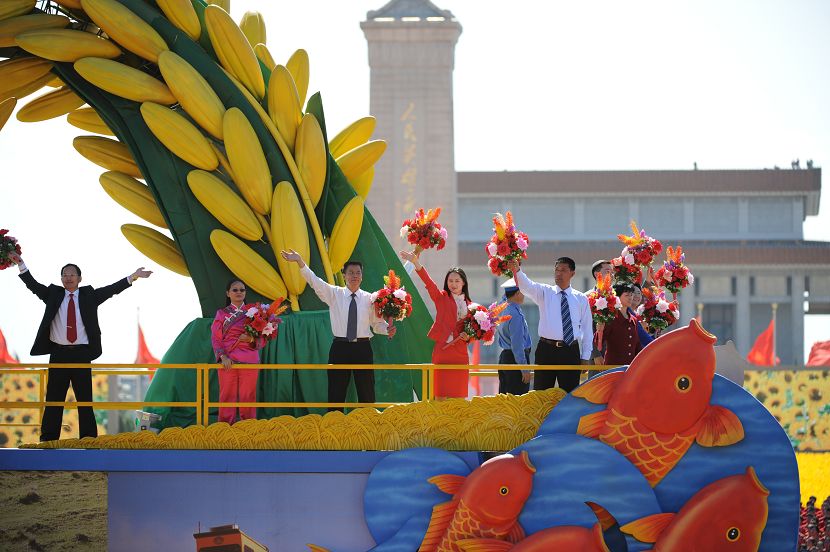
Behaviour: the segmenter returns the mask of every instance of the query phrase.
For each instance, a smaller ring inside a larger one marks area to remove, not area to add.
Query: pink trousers
[[[219,402],[255,402],[258,373],[258,369],[238,369],[234,368],[228,370],[220,368],[218,372],[219,382]],[[233,424],[236,420],[237,407],[219,407],[219,421]],[[239,419],[256,419],[256,407],[239,407]]]

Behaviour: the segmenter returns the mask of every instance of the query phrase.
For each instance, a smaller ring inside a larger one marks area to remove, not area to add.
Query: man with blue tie
[[[285,260],[299,264],[301,275],[312,288],[318,297],[329,306],[331,328],[334,337],[329,354],[329,364],[350,364],[373,365],[373,353],[370,341],[372,334],[387,334],[390,338],[396,334],[396,327],[377,317],[372,302],[372,294],[360,289],[363,277],[363,265],[357,261],[347,261],[343,268],[346,287],[330,285],[315,275],[295,250],[289,249],[280,253]],[[374,369],[348,370],[329,369],[328,374],[328,403],[344,403],[350,378],[353,374],[359,403],[375,403]],[[343,410],[333,406],[330,410]]]
[[[508,268],[513,272],[516,283],[523,294],[535,302],[540,309],[539,338],[535,355],[536,365],[590,365],[593,346],[592,318],[587,297],[581,292],[575,290],[569,285],[575,273],[575,262],[570,257],[561,257],[556,260],[554,271],[555,286],[534,282],[525,275],[517,261],[508,262]],[[536,371],[534,379],[534,390],[549,389],[557,384],[568,393],[578,386],[581,373],[581,369],[574,370]]]
[[[512,316],[510,320],[497,326],[498,344],[502,350],[499,357],[499,365],[523,365],[526,369],[498,369],[499,385],[499,393],[509,393],[515,395],[520,395],[528,392],[531,373],[527,368],[531,347],[531,338],[525,317],[520,306],[524,301],[524,296],[512,278],[501,285],[505,293],[504,298],[508,304],[503,314]]]

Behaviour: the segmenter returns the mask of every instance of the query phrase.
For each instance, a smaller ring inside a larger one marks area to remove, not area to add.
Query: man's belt
[[[363,337],[357,338],[353,340],[349,340],[345,337],[334,337],[334,341],[339,342],[345,342],[350,343],[361,342],[370,341],[371,338],[365,337]]]
[[[578,342],[575,339],[569,346],[565,341],[561,340],[556,340],[550,339],[543,337],[539,337],[539,341],[551,345],[557,348],[569,347]]]

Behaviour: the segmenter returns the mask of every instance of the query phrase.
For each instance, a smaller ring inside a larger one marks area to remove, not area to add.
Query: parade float
[[[790,440],[772,415],[746,391],[716,374],[714,338],[696,322],[655,339],[629,366],[599,374],[567,396],[557,389],[507,396],[423,402],[321,415],[299,408],[289,412],[260,409],[260,420],[199,425],[192,407],[162,410],[164,430],[51,442],[2,453],[2,470],[28,482],[43,476],[56,486],[62,471],[78,474],[59,498],[30,493],[25,503],[92,526],[103,512],[110,550],[185,549],[222,550],[445,551],[615,550],[794,550],[798,533],[799,475]],[[317,274],[334,285],[340,265],[352,257],[364,261],[366,289],[381,289],[391,268],[404,288],[415,288],[364,204],[384,143],[372,139],[373,120],[364,117],[330,140],[320,93],[308,95],[309,59],[301,49],[282,65],[270,58],[261,17],[249,12],[238,26],[224,8],[197,0],[66,0],[54,2],[2,0],[0,8],[0,122],[5,122],[18,100],[48,85],[56,88],[21,107],[16,117],[31,122],[66,115],[69,123],[97,135],[76,137],[74,149],[106,170],[100,182],[112,199],[170,235],[148,226],[124,225],[124,237],[155,263],[192,279],[204,316],[185,327],[162,361],[167,364],[213,363],[207,329],[229,278],[240,278],[266,303],[283,298],[292,306],[261,358],[266,364],[323,364],[331,339],[327,311],[294,268],[275,253],[287,248],[298,250]],[[432,319],[416,293],[411,312],[393,340],[374,338],[376,362],[395,364],[428,362],[431,343],[425,336]],[[263,370],[258,393],[262,401],[312,402],[326,396],[324,371]],[[196,395],[193,372],[159,369],[145,400],[172,401]],[[407,403],[420,388],[419,371],[379,373],[378,399]],[[652,261],[659,250],[636,227],[614,267],[628,274]],[[107,500],[90,513],[76,511],[91,495]],[[525,256],[528,236],[517,234],[512,252]],[[655,293],[654,311],[664,314],[672,303]],[[497,240],[487,254],[503,256]],[[496,224],[502,237],[510,215]],[[91,540],[78,531],[75,547]]]

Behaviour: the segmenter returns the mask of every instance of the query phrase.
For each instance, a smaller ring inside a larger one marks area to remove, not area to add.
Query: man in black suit
[[[97,311],[100,304],[131,286],[136,279],[149,277],[152,272],[139,268],[131,275],[108,286],[96,289],[90,286],[79,287],[81,280],[81,270],[76,264],[66,264],[61,271],[62,287],[53,284],[48,287],[36,281],[19,255],[12,253],[8,257],[19,266],[20,276],[26,286],[47,305],[30,354],[35,355],[50,354],[49,364],[88,364],[101,355],[102,351],[100,330]],[[92,402],[92,371],[88,368],[69,368],[65,369],[49,369],[45,401],[63,402],[71,382],[77,402]],[[63,407],[47,406],[42,419],[40,441],[59,440]],[[92,407],[78,407],[80,438],[97,436],[97,426]]]

